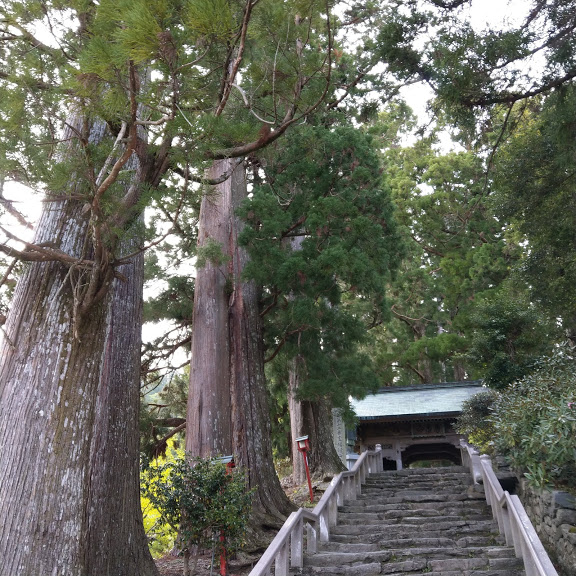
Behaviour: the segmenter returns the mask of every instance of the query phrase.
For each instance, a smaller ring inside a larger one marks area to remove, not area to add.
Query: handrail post
[[[310,523],[306,523],[307,533],[307,552],[310,554],[314,554],[317,552],[318,530],[318,522],[314,526]]]
[[[289,572],[289,556],[288,552],[289,548],[287,541],[281,548],[278,553],[275,562],[275,576],[288,576]]]
[[[292,567],[303,568],[303,552],[304,554],[303,545],[303,519],[300,519],[292,532],[290,540],[291,544],[291,559],[290,563]]]

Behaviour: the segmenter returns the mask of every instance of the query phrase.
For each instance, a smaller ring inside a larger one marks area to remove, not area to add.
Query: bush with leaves
[[[550,485],[576,491],[576,362],[571,350],[567,347],[560,349],[530,374],[512,385],[495,399],[493,417],[495,448],[500,453],[508,456],[514,467],[523,471],[532,484],[542,487]]]
[[[493,453],[493,442],[495,434],[494,424],[491,419],[494,404],[500,393],[493,390],[487,389],[476,394],[463,403],[461,416],[457,419],[456,428],[458,433],[466,435],[470,443],[477,447],[482,452],[488,454]]]
[[[218,554],[222,553],[224,546],[227,554],[233,552],[242,544],[251,506],[251,494],[246,488],[245,478],[240,470],[229,469],[217,459],[200,459],[177,453],[173,458],[158,466],[144,467],[141,477],[143,494],[159,512],[162,521],[178,532],[178,545],[184,556],[184,576],[190,573],[189,562],[192,550],[195,549],[194,573],[199,551],[208,548],[218,548]]]

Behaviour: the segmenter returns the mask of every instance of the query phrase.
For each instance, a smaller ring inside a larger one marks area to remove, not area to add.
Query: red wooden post
[[[308,484],[310,497],[310,501],[313,502],[314,500],[313,492],[310,475],[307,456],[307,452],[310,446],[309,443],[308,436],[303,436],[296,439],[298,449],[303,455]]]
[[[224,531],[221,531],[220,537],[221,547],[222,551],[220,557],[220,576],[227,576],[227,564],[225,544],[225,536]],[[219,460],[226,464],[226,473],[231,474],[232,470],[235,466],[233,456],[219,458],[221,459]]]

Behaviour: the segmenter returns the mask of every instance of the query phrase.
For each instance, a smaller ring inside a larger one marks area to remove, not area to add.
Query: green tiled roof
[[[481,382],[461,382],[407,387],[389,388],[368,396],[361,400],[352,399],[351,404],[357,416],[361,419],[370,419],[392,417],[460,413],[464,401],[481,391]]]

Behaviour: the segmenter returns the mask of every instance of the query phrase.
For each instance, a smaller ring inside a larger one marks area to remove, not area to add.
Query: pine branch
[[[207,153],[207,158],[215,160],[240,157],[249,155],[267,146],[276,140],[292,125],[303,119],[314,111],[324,102],[330,88],[332,69],[333,36],[330,21],[330,10],[327,2],[326,7],[326,25],[328,41],[325,58],[316,72],[327,68],[324,89],[315,102],[296,116],[296,103],[299,99],[304,88],[313,79],[315,72],[306,79],[299,76],[294,84],[292,105],[288,109],[281,123],[276,129],[267,131],[256,140],[239,146]],[[231,84],[227,89],[231,91]]]
[[[91,269],[94,265],[94,261],[74,257],[53,246],[45,244],[36,244],[27,242],[19,238],[4,228],[0,226],[0,230],[11,240],[24,244],[25,250],[18,250],[5,244],[0,244],[0,252],[18,259],[22,261],[37,262],[47,262],[52,261],[59,262],[68,266],[85,269]]]
[[[229,66],[224,67],[226,76],[223,82],[223,90],[221,95],[219,104],[215,112],[216,117],[220,116],[224,110],[231,92],[232,87],[238,72],[244,53],[248,27],[250,21],[252,10],[259,0],[248,0],[245,5],[241,28],[238,41],[239,43],[238,47],[233,49],[238,50],[233,63]]]
[[[0,23],[4,24],[17,30],[21,35],[14,35],[14,39],[24,40],[34,48],[53,58],[57,59],[62,55],[69,59],[68,55],[62,50],[58,50],[51,47],[42,42],[23,26],[13,19],[11,18],[2,18]],[[8,30],[5,31],[9,34]]]

